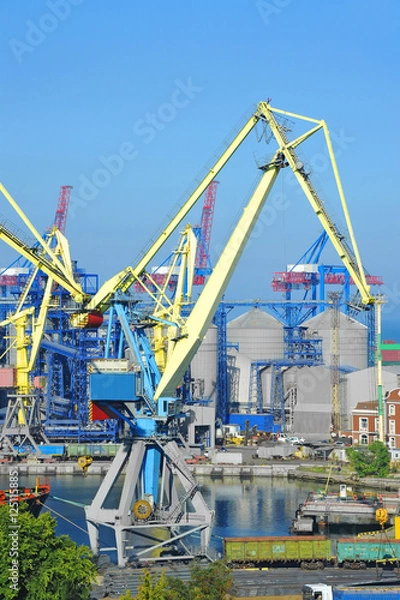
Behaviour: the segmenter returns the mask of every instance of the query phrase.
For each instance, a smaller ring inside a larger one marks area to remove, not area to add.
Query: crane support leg
[[[40,403],[38,397],[32,393],[25,395],[9,395],[5,420],[0,436],[0,452],[11,452],[14,456],[18,455],[24,446],[31,446],[39,457],[42,454],[40,450],[40,444],[48,444],[49,441],[44,432],[40,415]]]
[[[180,556],[186,559],[207,555],[213,514],[207,507],[204,500],[176,442],[170,441],[166,443],[152,438],[125,443],[118,452],[91,505],[85,508],[91,548],[96,556],[99,552],[99,528],[103,526],[113,529],[115,537],[115,547],[102,550],[117,550],[118,566],[125,566],[128,560],[159,560],[162,548],[173,544],[179,546]],[[104,508],[104,502],[125,468],[125,473],[118,508]],[[200,544],[194,552],[186,542],[193,533],[200,534]]]

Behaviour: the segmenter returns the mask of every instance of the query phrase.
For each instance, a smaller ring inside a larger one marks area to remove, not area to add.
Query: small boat
[[[30,488],[26,487],[19,487],[6,490],[0,491],[0,506],[2,505],[11,504],[15,502],[19,503],[26,502],[30,513],[35,517],[39,516],[40,512],[48,497],[50,492],[50,483],[41,483],[39,478],[37,478],[35,486]]]

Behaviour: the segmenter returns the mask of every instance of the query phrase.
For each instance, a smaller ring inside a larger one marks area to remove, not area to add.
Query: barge
[[[40,512],[48,497],[50,492],[50,484],[47,482],[42,484],[38,478],[34,487],[18,487],[0,491],[0,506],[5,505],[10,505],[16,502],[19,504],[26,502],[30,513],[35,517],[39,516]]]

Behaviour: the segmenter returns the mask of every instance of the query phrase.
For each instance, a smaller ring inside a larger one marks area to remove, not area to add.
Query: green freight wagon
[[[397,562],[400,558],[400,540],[391,539],[385,538],[381,539],[377,538],[355,538],[342,538],[337,540],[336,545],[336,555],[337,563],[344,568],[354,568],[357,564],[359,568],[366,568],[367,565],[374,565],[378,562]]]
[[[268,537],[254,537],[224,538],[224,557],[228,564],[235,566],[263,566],[273,565],[277,566],[286,565],[300,566],[304,568],[321,568],[331,561],[331,541],[324,536],[284,536],[280,537],[270,536]]]
[[[122,444],[98,444],[72,443],[67,445],[66,450],[67,458],[77,458],[81,456],[91,456],[94,458],[98,458],[111,459],[115,457],[121,445]]]

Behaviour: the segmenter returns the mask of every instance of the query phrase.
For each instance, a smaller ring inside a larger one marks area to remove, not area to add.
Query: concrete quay
[[[53,462],[49,463],[31,462],[9,462],[0,464],[0,475],[8,475],[10,470],[17,469],[20,475],[36,475],[40,476],[59,475],[82,475],[82,469],[77,462]],[[112,461],[106,461],[104,462],[96,462],[91,464],[87,472],[88,475],[100,475],[105,474],[109,469]]]
[[[245,478],[262,477],[295,477],[297,465],[281,465],[277,464],[269,465],[217,465],[209,463],[200,465],[188,465],[188,467],[195,476],[208,476],[212,478],[235,477]],[[42,463],[38,462],[10,462],[0,464],[0,474],[5,475],[9,473],[11,469],[18,469],[20,474],[39,475],[67,475],[82,474],[82,470],[76,462],[61,462]],[[88,468],[87,475],[101,475],[106,473],[110,467],[112,461],[95,461]]]
[[[327,473],[318,473],[311,469],[316,466],[326,466],[328,463],[319,463],[299,460],[295,461],[272,461],[268,462],[255,459],[250,453],[243,453],[243,464],[215,464],[211,462],[199,464],[187,464],[194,476],[203,476],[217,479],[225,477],[238,477],[243,479],[281,477],[303,481],[318,482],[325,485],[328,477]],[[20,474],[35,475],[82,475],[82,470],[76,461],[58,461],[44,462],[34,461],[18,462],[17,461],[0,463],[0,475],[7,475],[11,469],[18,469]],[[400,492],[400,477],[386,478],[365,478],[356,481],[352,476],[341,473],[331,473],[329,476],[330,486],[341,483],[358,488],[367,488]],[[112,461],[102,461],[94,460],[88,469],[87,476],[94,475],[104,475],[109,469]]]

